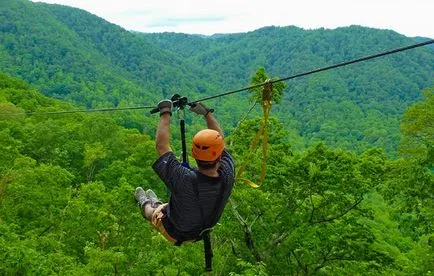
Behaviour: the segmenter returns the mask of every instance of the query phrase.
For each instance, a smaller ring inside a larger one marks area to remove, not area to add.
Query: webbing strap
[[[262,96],[262,100],[264,119],[263,141],[262,142],[262,158],[261,173],[259,183],[263,183],[264,179],[265,179],[266,169],[267,158],[268,140],[268,121],[272,105],[273,87],[271,82],[266,82],[268,83],[265,83],[263,92]]]
[[[239,180],[245,181],[248,184],[253,187],[258,187],[260,186],[251,181],[241,177],[241,175],[245,169],[246,165],[250,162],[253,154],[255,153],[260,140],[261,136],[263,137],[262,144],[262,157],[261,172],[258,184],[262,184],[265,178],[266,172],[267,153],[268,147],[268,121],[271,109],[272,104],[273,90],[272,82],[269,80],[267,80],[264,85],[264,90],[263,88],[261,103],[263,110],[263,116],[264,118],[262,124],[257,133],[255,137],[252,141],[250,147],[249,153],[247,154],[243,163],[238,170],[236,178]]]
[[[202,234],[203,238],[204,245],[205,263],[205,271],[207,272],[211,272],[212,270],[212,259],[213,255],[210,237],[210,234],[211,230],[207,230]]]

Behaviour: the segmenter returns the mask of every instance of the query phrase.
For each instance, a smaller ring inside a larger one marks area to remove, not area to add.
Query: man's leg
[[[152,216],[155,210],[156,209],[152,207],[152,203],[151,199],[147,196],[145,192],[141,187],[137,187],[135,193],[135,198],[141,210],[142,215],[147,219],[150,221],[152,220]]]
[[[169,235],[164,226],[162,221],[165,216],[164,210],[168,204],[164,204],[160,201],[152,190],[143,191],[142,187],[136,187],[135,197],[140,207],[142,214],[146,219],[150,221],[153,226],[170,242],[173,244],[177,243],[175,239]]]
[[[145,192],[141,187],[137,187],[135,193],[135,197],[140,207],[143,216],[147,219],[151,221],[152,221],[152,217],[154,213],[158,206],[162,204],[162,202],[158,199],[156,195],[153,191],[149,189]]]
[[[156,209],[157,208],[152,207],[152,205],[151,203],[147,203],[143,205],[141,209],[142,209],[142,213],[144,217],[150,221],[152,221],[152,218],[154,213]]]
[[[163,203],[158,199],[158,198],[156,194],[150,189],[148,189],[145,193],[147,197],[151,200],[152,206],[152,207],[156,208]]]

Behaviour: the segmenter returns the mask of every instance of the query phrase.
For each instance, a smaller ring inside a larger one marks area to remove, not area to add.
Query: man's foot
[[[158,198],[154,192],[150,189],[148,189],[145,193],[146,197],[151,201],[152,205],[152,207],[156,208],[157,206],[162,204],[162,203]]]
[[[138,203],[140,207],[142,207],[146,204],[151,202],[151,201],[150,197],[149,199],[142,187],[137,187],[135,191],[135,198]]]

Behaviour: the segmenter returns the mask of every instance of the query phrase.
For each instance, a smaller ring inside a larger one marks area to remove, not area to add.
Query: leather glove
[[[160,118],[163,114],[168,113],[171,115],[172,115],[172,109],[173,105],[171,100],[165,99],[161,101],[160,101],[157,106],[159,110],[160,114]]]
[[[205,117],[208,113],[212,112],[210,113],[214,112],[214,109],[210,109],[205,106],[202,102],[196,102],[198,103],[193,103],[190,108],[190,112],[191,111],[199,115],[204,115]]]

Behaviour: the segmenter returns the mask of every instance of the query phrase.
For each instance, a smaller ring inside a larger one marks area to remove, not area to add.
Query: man
[[[171,149],[169,141],[170,135],[170,124],[172,105],[171,100],[163,100],[158,105],[160,119],[156,134],[156,147],[159,157],[153,165],[154,170],[170,191],[169,203],[162,204],[152,190],[145,191],[140,187],[136,188],[135,197],[145,218],[151,221],[153,226],[161,232],[165,238],[176,245],[189,241],[200,240],[203,231],[212,227],[217,223],[232,190],[235,176],[234,167],[234,162],[231,155],[224,149],[223,131],[214,117],[211,110],[201,103],[195,104],[189,109],[199,115],[203,115],[208,128],[200,131],[193,137],[192,154],[197,164],[197,169],[191,169],[183,166],[176,158]]]

